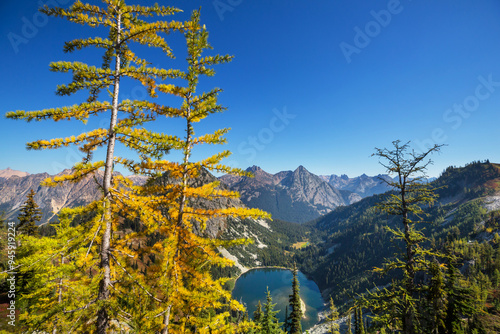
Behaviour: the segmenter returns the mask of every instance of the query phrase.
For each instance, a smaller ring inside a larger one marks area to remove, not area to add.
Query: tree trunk
[[[403,214],[402,216],[403,220],[404,230],[406,242],[406,265],[405,267],[406,271],[405,275],[407,276],[406,288],[409,299],[413,298],[414,294],[414,279],[415,275],[414,264],[414,253],[412,241],[410,239],[410,224],[408,220],[408,210],[406,200],[406,195],[405,190],[406,184],[406,180],[404,180],[401,195]],[[403,318],[403,332],[409,334],[414,334],[414,315],[411,309],[410,303],[407,298],[404,303]]]
[[[111,230],[112,226],[110,190],[113,171],[114,150],[116,138],[116,134],[114,130],[117,122],[120,75],[120,52],[121,14],[118,14],[117,23],[117,34],[115,43],[115,67],[114,88],[112,106],[112,111],[109,130],[107,151],[103,183],[104,196],[105,200],[104,205],[105,206],[104,221],[105,227],[102,241],[100,254],[101,260],[101,266],[104,275],[100,283],[98,298],[99,301],[105,301],[109,299],[109,287],[111,283],[110,270],[110,259],[109,255],[110,249]],[[97,334],[105,334],[109,325],[109,317],[107,311],[106,306],[102,306],[97,313]]]
[[[187,172],[191,152],[192,146],[192,134],[193,130],[190,118],[191,113],[190,98],[191,98],[190,93],[187,97],[187,104],[186,117],[187,121],[186,128],[186,146],[183,153],[184,155],[183,162],[182,181],[182,191],[180,199],[179,204],[178,226],[182,226],[183,222],[183,214],[185,209],[186,195],[186,190],[188,183],[188,170]]]
[[[161,332],[161,334],[168,334],[169,332],[169,326],[170,314],[172,305],[169,305],[166,312],[164,316],[164,327]]]
[[[62,285],[63,281],[62,277],[59,279],[58,304],[61,304],[62,302]],[[54,323],[54,327],[52,333],[53,334],[57,334],[57,329],[58,317],[56,316]],[[64,261],[64,257],[62,255],[60,265],[62,266]]]

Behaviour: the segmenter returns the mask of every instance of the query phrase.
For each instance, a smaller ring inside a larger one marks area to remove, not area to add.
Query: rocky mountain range
[[[219,178],[231,189],[240,192],[242,203],[250,207],[259,208],[271,213],[274,219],[303,223],[317,218],[330,212],[337,207],[352,204],[367,196],[387,191],[387,187],[376,177],[371,177],[364,175],[354,178],[349,178],[345,175],[316,176],[301,165],[295,171],[284,171],[274,174],[268,173],[256,166],[246,169],[254,174],[253,178],[226,175]],[[0,211],[4,211],[6,218],[10,220],[16,220],[20,208],[25,201],[30,188],[36,191],[35,200],[41,208],[43,214],[41,223],[45,223],[55,219],[57,214],[61,208],[84,205],[97,198],[99,194],[99,190],[93,178],[88,178],[79,183],[68,183],[62,186],[52,188],[39,186],[41,182],[51,176],[46,173],[33,174],[9,169],[0,170]],[[139,176],[130,176],[136,184],[144,182],[146,178]],[[379,177],[389,177],[383,174]],[[59,175],[70,171],[63,171]]]
[[[335,188],[341,190],[345,190],[350,191],[359,195],[363,198],[368,197],[373,195],[387,192],[389,188],[386,183],[381,180],[392,181],[392,179],[389,175],[385,174],[381,174],[373,177],[363,174],[357,177],[351,178],[344,174],[340,176],[333,174],[331,175],[320,175],[320,179],[321,178]]]
[[[232,189],[240,191],[243,199],[222,199],[213,203],[199,202],[199,206],[238,207],[249,203],[265,210],[275,210],[282,215],[319,214],[321,209],[329,213],[305,224],[296,224],[282,221],[274,215],[275,221],[226,219],[216,219],[207,223],[207,229],[202,232],[209,236],[227,239],[240,238],[251,238],[254,242],[249,245],[220,250],[225,257],[235,260],[239,272],[261,265],[275,265],[286,266],[293,260],[299,264],[302,271],[313,277],[325,295],[332,293],[341,301],[349,295],[368,288],[367,272],[375,266],[380,266],[383,259],[392,255],[394,251],[391,237],[382,226],[388,225],[392,227],[396,222],[373,208],[388,194],[379,194],[362,199],[359,194],[346,190],[338,190],[322,177],[310,173],[302,166],[293,171],[270,174],[255,166],[248,169],[254,174],[254,178],[227,176],[219,178]],[[483,211],[476,209],[481,206],[489,212],[500,209],[500,165],[485,163],[477,163],[461,168],[448,168],[433,184],[438,188],[439,202],[430,208],[426,233],[437,240],[446,240],[448,233],[470,234],[481,228]],[[50,175],[46,173],[22,176],[12,175],[8,177],[0,177],[0,211],[4,210],[11,219],[15,218],[21,205],[25,202],[27,193],[32,187],[36,193],[35,199],[42,209],[44,222],[56,218],[55,214],[64,206],[84,205],[100,195],[93,179],[89,178],[77,184],[69,183],[61,187],[52,188],[40,187],[40,182]],[[345,187],[365,184],[365,194],[375,188],[369,177],[363,176],[352,179],[340,176],[341,181],[331,176],[328,181],[344,182],[341,186]],[[197,182],[205,183],[217,180],[213,175],[206,173]],[[145,182],[140,177],[134,182]],[[165,176],[167,182],[176,182]],[[305,247],[304,252],[299,252],[300,247]],[[470,216],[477,210],[477,215]],[[327,209],[336,205],[334,209]]]
[[[388,175],[382,175],[371,177],[365,174],[355,178],[350,178],[345,175],[339,176],[335,175],[319,176],[312,173],[301,165],[294,171],[284,171],[274,174],[267,173],[259,167],[253,166],[246,170],[254,174],[254,178],[229,176],[223,176],[219,179],[232,189],[240,192],[242,202],[248,206],[262,209],[271,213],[274,218],[289,221],[303,223],[317,218],[332,211],[335,207],[350,205],[366,197],[385,192],[390,188],[378,178],[391,179]]]
[[[28,192],[32,189],[36,192],[34,199],[42,211],[42,218],[40,223],[45,223],[55,219],[58,212],[64,207],[74,207],[87,204],[99,197],[100,192],[95,181],[91,176],[78,183],[69,183],[56,187],[44,187],[40,186],[41,182],[51,176],[47,173],[31,174],[10,170],[1,170],[0,175],[7,175],[0,177],[0,212],[3,211],[7,220],[12,221],[16,221],[21,207],[26,200]],[[66,170],[56,175],[62,175],[70,172]]]
[[[216,218],[207,223],[207,228],[202,230],[195,226],[199,234],[226,239],[250,238],[254,243],[228,248],[219,247],[220,254],[236,262],[234,267],[214,270],[214,275],[230,277],[235,277],[251,268],[266,266],[290,267],[294,263],[317,284],[326,300],[333,296],[336,305],[347,305],[352,297],[372,288],[389,284],[392,277],[381,277],[372,273],[372,268],[381,267],[386,258],[390,258],[397,252],[399,246],[385,227],[398,228],[399,221],[376,209],[376,205],[384,200],[389,194],[385,185],[381,186],[377,178],[364,175],[352,179],[344,175],[316,176],[300,165],[296,170],[271,174],[255,166],[247,169],[254,174],[253,178],[229,176],[220,177],[222,187],[228,187],[241,193],[241,200],[221,198],[212,202],[200,200],[195,206],[210,208],[253,206],[269,211],[274,214],[274,221]],[[439,197],[435,205],[426,208],[425,223],[421,229],[433,244],[442,244],[451,238],[464,238],[466,244],[495,241],[500,231],[500,164],[475,162],[464,167],[448,167],[433,184]],[[55,188],[41,187],[39,183],[50,175],[46,173],[29,175],[16,171],[0,171],[0,211],[4,210],[10,220],[14,220],[30,189],[36,190],[35,200],[43,210],[43,221],[57,219],[56,214],[62,207],[83,205],[97,198],[100,192],[93,178],[88,178],[78,183],[69,183]],[[306,215],[322,215],[304,224],[281,221],[278,215],[301,217]],[[218,179],[206,171],[194,182],[198,186]],[[172,183],[179,182],[164,175],[162,182]],[[131,177],[135,183],[145,182],[144,177]]]
[[[0,182],[0,211],[8,221],[16,221],[21,207],[25,202],[29,191],[33,189],[36,193],[34,199],[39,206],[42,212],[41,224],[57,220],[57,213],[64,207],[73,207],[85,205],[100,197],[100,191],[93,177],[88,177],[78,183],[69,183],[56,187],[42,187],[39,183],[51,176],[47,173],[31,174],[16,171],[8,170],[0,170]],[[238,219],[229,219],[216,217],[207,222],[205,230],[201,230],[199,225],[195,224],[194,228],[198,233],[214,238],[234,239],[247,238],[254,240],[253,244],[237,247],[227,250],[221,247],[220,252],[226,257],[235,261],[238,272],[247,271],[247,267],[254,267],[261,264],[257,257],[258,251],[267,247],[266,240],[270,240],[277,236],[284,241],[287,236],[274,232],[272,226],[273,222],[267,222],[263,220],[246,219],[242,221]],[[240,199],[222,197],[212,201],[203,199],[195,200],[194,206],[212,209],[244,206]],[[204,170],[197,179],[193,181],[192,185],[197,186],[216,181],[217,177]],[[129,177],[136,185],[146,182],[146,177],[137,175]],[[164,175],[159,182],[166,183],[175,183],[180,181]],[[69,173],[69,169],[57,174],[57,176]],[[103,176],[98,174],[96,177],[99,182]],[[222,183],[219,187],[226,188],[227,186]]]

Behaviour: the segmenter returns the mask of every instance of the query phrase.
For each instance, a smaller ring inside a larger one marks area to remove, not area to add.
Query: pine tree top
[[[37,194],[31,188],[27,196],[27,199],[20,209],[20,213],[18,217],[19,223],[17,227],[19,233],[26,235],[33,236],[38,236],[38,231],[37,222],[41,221],[42,216],[42,212],[38,205],[34,199],[34,196]]]

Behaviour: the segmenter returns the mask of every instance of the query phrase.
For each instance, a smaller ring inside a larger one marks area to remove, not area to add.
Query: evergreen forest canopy
[[[270,217],[257,208],[229,207],[215,208],[197,204],[222,198],[237,198],[238,194],[223,187],[215,180],[205,183],[196,182],[205,171],[242,175],[248,173],[221,164],[231,152],[225,151],[193,162],[192,154],[198,144],[224,144],[228,129],[220,129],[211,134],[197,135],[197,124],[214,114],[225,110],[217,101],[221,88],[199,93],[199,78],[215,76],[214,66],[231,61],[232,56],[211,54],[207,31],[197,10],[185,21],[156,19],[174,16],[181,10],[173,7],[128,5],[122,0],[103,0],[100,6],[75,1],[68,9],[43,7],[44,14],[79,24],[106,29],[106,36],[75,39],[64,44],[64,52],[73,53],[91,47],[102,52],[102,64],[92,65],[80,61],[51,63],[51,72],[72,73],[72,82],[57,87],[57,94],[63,96],[87,91],[87,99],[76,105],[33,111],[20,110],[7,113],[7,118],[28,121],[86,121],[93,116],[106,115],[109,126],[68,137],[35,141],[27,144],[28,149],[42,150],[74,145],[85,154],[83,160],[74,166],[71,174],[47,179],[43,186],[57,186],[65,182],[76,182],[102,171],[101,198],[84,207],[62,209],[50,235],[35,226],[40,216],[31,191],[20,214],[17,239],[2,246],[3,285],[15,271],[16,309],[20,311],[17,326],[22,331],[93,333],[301,333],[297,268],[313,277],[330,301],[326,319],[329,333],[338,333],[337,320],[340,314],[349,316],[348,333],[492,333],[500,331],[500,295],[497,290],[500,283],[500,213],[486,210],[484,199],[500,190],[500,166],[487,162],[475,162],[463,168],[450,167],[430,185],[422,180],[431,154],[441,149],[437,145],[420,154],[410,150],[409,145],[396,141],[391,149],[376,149],[375,154],[387,170],[399,178],[387,183],[393,190],[336,210],[304,226],[278,221],[269,222],[271,229],[262,227],[254,230],[268,247],[258,248],[248,239],[237,239],[228,231],[217,239],[203,234],[211,218],[229,219],[239,227],[250,226],[250,220]],[[221,247],[237,249],[256,257],[261,264],[294,267],[293,293],[290,297],[289,316],[284,324],[278,323],[269,292],[265,304],[250,318],[241,304],[230,297],[231,277],[237,275],[230,261],[219,253]],[[170,34],[181,34],[186,42],[186,69],[157,68],[137,53],[143,45],[173,57],[177,52],[167,43]],[[162,117],[183,121],[183,136],[155,132],[147,126]],[[128,81],[137,82],[148,90],[148,98],[144,100],[123,100],[119,85]],[[114,172],[117,165],[121,165],[132,173],[147,176],[149,181],[139,186]],[[122,145],[138,156],[136,160],[116,155],[116,145]],[[178,100],[176,106],[159,104],[158,96],[169,96]],[[166,158],[171,151],[181,152],[181,161],[171,161]],[[95,160],[98,148],[106,151],[105,160]],[[0,232],[4,238],[9,232],[4,228]]]

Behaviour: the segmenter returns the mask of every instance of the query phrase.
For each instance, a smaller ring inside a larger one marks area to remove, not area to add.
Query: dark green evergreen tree
[[[283,324],[278,321],[276,315],[280,311],[274,311],[275,304],[272,303],[272,298],[269,289],[267,289],[266,302],[264,305],[264,312],[260,323],[261,327],[261,331],[258,333],[267,334],[285,334],[281,328]]]
[[[25,202],[21,208],[20,213],[18,217],[19,223],[17,226],[17,232],[25,236],[39,237],[38,226],[35,224],[40,221],[42,216],[42,212],[34,199],[35,193],[33,189],[30,189]],[[19,295],[29,293],[28,282],[33,279],[35,275],[33,270],[27,270],[19,273],[16,276],[16,290]],[[17,252],[17,260],[27,256],[24,242],[22,242]]]
[[[298,270],[295,262],[292,272],[293,273],[292,284],[292,293],[289,297],[290,313],[288,322],[289,324],[289,334],[301,334],[302,332],[301,320],[303,315],[301,304],[300,293],[300,287],[298,279]]]
[[[27,196],[27,200],[26,201],[21,208],[20,213],[18,217],[19,223],[17,227],[17,231],[21,234],[32,236],[38,236],[38,226],[35,224],[40,221],[42,216],[42,213],[38,205],[34,199],[35,193],[33,189],[31,189]]]
[[[425,331],[428,333],[437,334],[445,332],[445,323],[447,307],[447,295],[445,289],[445,280],[444,273],[442,272],[440,263],[435,259],[431,263],[429,269],[429,273],[431,277],[428,287],[427,296],[427,301],[424,314],[425,324]]]
[[[0,214],[0,250],[8,250],[8,227],[4,210]],[[0,271],[5,271],[8,267],[8,252],[2,251],[0,254]],[[6,284],[5,278],[0,278],[0,288],[2,292],[6,289]]]
[[[359,334],[359,327],[360,329],[359,318],[358,307],[355,307],[354,310],[354,330],[355,334]]]
[[[365,330],[363,320],[363,316],[361,307],[357,307],[355,310],[355,334],[365,334]]]
[[[253,318],[254,322],[258,323],[262,320],[263,316],[262,307],[260,300],[259,300],[257,305],[255,306],[257,307],[253,314]]]
[[[459,284],[459,277],[460,273],[451,262],[448,268],[447,274],[448,278],[445,287],[448,296],[446,308],[447,310],[445,321],[446,333],[459,333],[464,331],[462,318],[466,316],[469,320],[476,313],[475,306],[475,301],[469,288],[463,287]]]
[[[285,319],[284,317],[285,321],[283,326],[284,330],[284,331],[288,333],[289,331],[290,324],[289,323],[289,317],[288,306],[286,306],[285,309]]]
[[[497,288],[500,284],[500,272],[497,267],[497,269],[494,270],[492,279],[493,287],[493,288]]]
[[[7,226],[7,220],[5,216],[6,216],[5,211],[1,211],[0,214],[0,228],[3,228]]]

